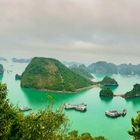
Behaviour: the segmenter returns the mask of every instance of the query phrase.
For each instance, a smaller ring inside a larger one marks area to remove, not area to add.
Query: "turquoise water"
[[[61,105],[65,103],[71,103],[76,104],[84,102],[88,105],[88,109],[87,112],[83,113],[77,112],[73,110],[69,111],[65,111],[66,115],[69,117],[70,121],[70,128],[73,129],[77,129],[80,133],[83,132],[89,132],[95,136],[101,135],[105,136],[108,140],[129,140],[132,138],[128,135],[127,131],[131,129],[131,118],[136,115],[136,110],[137,112],[140,108],[140,98],[137,98],[126,101],[126,100],[120,97],[116,97],[112,99],[104,98],[100,98],[99,95],[100,88],[95,88],[76,94],[64,94],[44,92],[39,91],[30,89],[21,88],[20,85],[20,81],[15,81],[15,75],[16,73],[21,74],[24,70],[26,66],[25,64],[19,64],[5,63],[4,66],[6,70],[11,70],[13,71],[8,73],[7,71],[6,71],[3,77],[4,78],[0,77],[4,83],[7,83],[8,89],[8,97],[10,101],[11,102],[16,105],[21,106],[23,105],[28,106],[32,108],[34,112],[36,112],[41,109],[47,108],[47,107],[50,102],[50,97],[51,95],[54,105],[54,109],[58,108]],[[117,80],[119,84],[118,88],[114,89],[115,94],[120,94],[124,93],[132,88],[134,83],[140,83],[140,77],[138,76],[128,76],[115,75],[111,76],[113,77]],[[117,109],[120,111],[124,108],[128,109],[128,114],[124,117],[122,117],[114,119],[106,117],[104,113],[106,110],[113,109]],[[103,78],[103,76],[96,76],[96,79],[99,80]]]

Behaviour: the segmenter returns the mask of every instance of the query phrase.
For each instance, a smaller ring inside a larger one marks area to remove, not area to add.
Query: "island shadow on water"
[[[113,97],[106,97],[100,96],[100,99],[106,103],[108,103],[112,101],[113,99]]]
[[[137,106],[139,106],[140,102],[140,97],[135,97],[131,98],[126,98],[126,102],[133,104],[135,106],[139,105]]]
[[[112,90],[113,91],[114,91],[119,87],[115,86],[100,86],[101,89],[107,89],[108,88]]]
[[[61,93],[51,92],[36,90],[37,89],[23,88],[21,86],[21,89],[24,94],[31,105],[49,105],[51,103],[61,105],[65,103],[72,103],[73,99],[78,98],[84,94],[84,91],[77,93]]]

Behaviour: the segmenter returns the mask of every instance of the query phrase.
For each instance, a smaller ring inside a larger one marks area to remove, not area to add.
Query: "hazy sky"
[[[15,56],[30,57],[37,56],[54,57],[63,60],[86,62],[94,62],[100,60],[105,60],[116,63],[126,63],[130,62],[135,63],[140,63],[140,0],[0,0],[0,56]]]

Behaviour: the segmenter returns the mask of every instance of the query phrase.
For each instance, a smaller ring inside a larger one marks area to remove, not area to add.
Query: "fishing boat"
[[[19,107],[19,110],[22,111],[28,111],[32,110],[32,109],[26,106],[23,106]]]
[[[127,110],[125,109],[124,108],[122,112],[118,112],[117,110],[113,110],[105,111],[105,115],[109,116],[110,117],[114,117],[125,116],[127,114]]]
[[[83,103],[78,105],[72,104],[64,104],[64,108],[67,110],[73,109],[79,111],[83,112],[87,110],[87,105]]]

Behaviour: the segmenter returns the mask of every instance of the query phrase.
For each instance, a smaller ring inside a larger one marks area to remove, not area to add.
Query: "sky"
[[[101,60],[117,63],[133,63],[135,64],[140,63],[140,1],[138,0],[0,0],[0,56],[11,57],[32,57],[36,56],[51,57],[66,61],[76,61],[86,63],[95,62]]]

